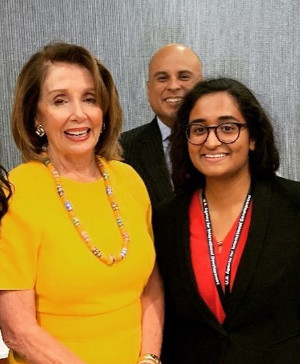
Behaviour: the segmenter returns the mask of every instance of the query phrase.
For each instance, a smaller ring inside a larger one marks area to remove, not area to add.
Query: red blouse
[[[212,273],[204,218],[202,207],[199,197],[199,191],[196,191],[193,195],[189,209],[190,233],[190,243],[192,264],[198,288],[199,294],[214,314],[220,323],[224,323],[225,315],[218,293]],[[225,267],[227,263],[234,236],[236,231],[240,216],[238,216],[223,242],[222,251],[218,253],[218,246],[216,238],[213,235],[213,240],[219,277],[224,290]],[[230,289],[232,289],[238,266],[246,243],[252,212],[252,203],[251,201],[245,220],[244,224],[232,263],[231,274]]]

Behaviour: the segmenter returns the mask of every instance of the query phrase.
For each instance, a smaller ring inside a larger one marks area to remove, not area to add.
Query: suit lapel
[[[174,224],[174,241],[176,245],[174,248],[177,253],[178,271],[179,277],[181,277],[182,285],[184,288],[187,296],[197,312],[197,315],[206,321],[212,327],[217,331],[224,334],[225,332],[223,328],[213,314],[199,294],[197,285],[192,265],[189,238],[190,240],[189,231],[189,205],[191,196],[181,196],[177,198],[178,202],[174,208],[176,216],[173,221],[177,221],[181,223]]]
[[[163,149],[162,145],[161,134],[155,117],[146,129],[143,132],[140,138],[141,149],[140,152],[142,157],[141,160],[144,160],[144,173],[147,174],[147,179],[151,181],[151,185],[159,184],[158,190],[164,195],[168,195],[163,197],[172,197],[172,188],[169,173],[167,168]]]
[[[253,209],[248,237],[243,254],[240,261],[229,302],[228,313],[225,320],[224,325],[227,325],[233,317],[240,304],[251,284],[251,281],[255,272],[263,246],[268,223],[268,219],[267,216],[270,216],[269,212],[271,201],[271,187],[262,183],[259,183],[255,186],[253,200]]]

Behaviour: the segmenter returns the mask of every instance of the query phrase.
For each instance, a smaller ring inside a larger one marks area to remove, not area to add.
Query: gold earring
[[[45,135],[45,131],[42,125],[41,124],[37,124],[35,132],[39,137],[43,137]]]

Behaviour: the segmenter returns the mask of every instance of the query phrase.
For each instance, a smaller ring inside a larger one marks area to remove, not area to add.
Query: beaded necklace
[[[97,156],[96,159],[97,164],[104,181],[106,193],[111,207],[113,211],[122,239],[122,244],[120,253],[116,254],[111,253],[107,254],[101,251],[92,241],[89,235],[83,228],[78,217],[76,215],[72,205],[66,196],[61,181],[59,174],[51,162],[48,156],[46,156],[43,162],[50,171],[56,182],[56,186],[57,192],[74,226],[85,244],[98,259],[109,266],[121,261],[126,257],[128,250],[128,244],[130,240],[129,235],[126,230],[124,224],[122,217],[121,218],[119,207],[113,195],[113,190],[109,180],[109,175],[105,168],[104,164],[101,157]]]

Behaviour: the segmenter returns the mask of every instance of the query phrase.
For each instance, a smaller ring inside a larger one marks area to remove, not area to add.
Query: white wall
[[[13,87],[21,66],[29,56],[46,43],[55,40],[62,40],[83,45],[97,55],[110,69],[118,86],[125,117],[124,129],[128,129],[149,122],[153,116],[146,99],[147,64],[154,51],[162,45],[172,42],[181,42],[190,46],[203,58],[205,77],[226,76],[236,78],[247,84],[254,92],[272,116],[280,148],[282,165],[280,172],[283,176],[300,180],[300,40],[300,0],[294,0],[96,0],[1,0],[0,5],[0,92],[2,96],[0,106],[0,144],[1,161],[8,169],[21,162],[12,142],[9,123]]]

